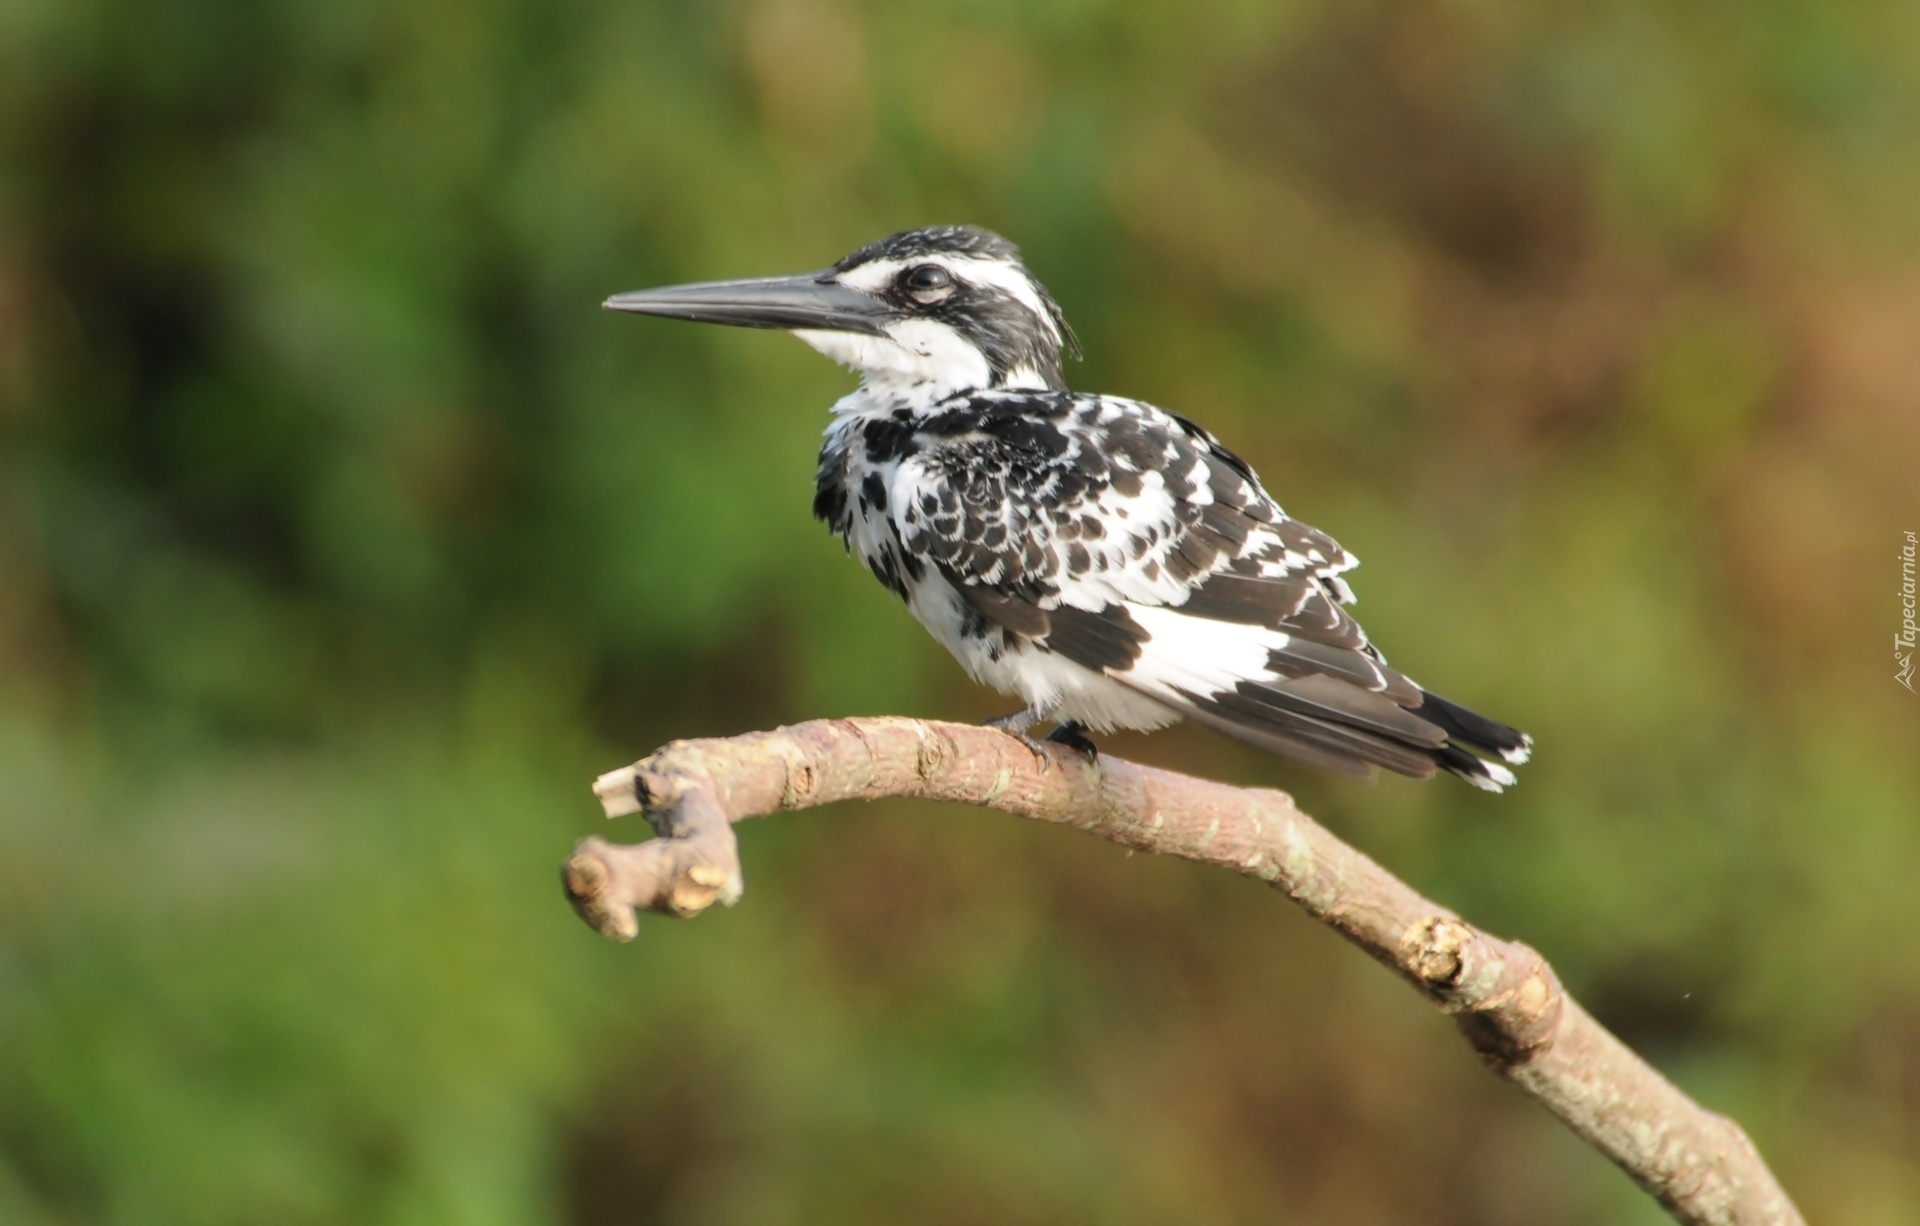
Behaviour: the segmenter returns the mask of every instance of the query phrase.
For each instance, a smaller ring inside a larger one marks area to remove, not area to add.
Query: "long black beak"
[[[619,294],[604,301],[605,309],[736,326],[790,330],[802,329],[880,334],[882,323],[893,315],[892,307],[862,292],[843,286],[823,272],[793,276],[690,284]]]

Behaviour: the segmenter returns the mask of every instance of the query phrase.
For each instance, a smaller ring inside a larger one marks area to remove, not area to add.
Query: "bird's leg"
[[[1087,734],[1088,730],[1086,725],[1076,720],[1069,720],[1059,724],[1045,739],[1048,742],[1061,745],[1079,752],[1091,763],[1097,761],[1099,752],[1097,747]]]
[[[1057,699],[1050,702],[1030,706],[1018,712],[984,721],[982,726],[991,727],[1018,738],[1037,756],[1044,759],[1048,756],[1043,744],[1029,734],[1028,730],[1034,724],[1049,717],[1059,704]]]

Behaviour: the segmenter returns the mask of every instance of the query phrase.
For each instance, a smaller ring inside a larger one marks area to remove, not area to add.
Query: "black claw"
[[[1099,751],[1095,743],[1088,737],[1086,726],[1078,721],[1068,721],[1059,725],[1046,737],[1046,741],[1075,750],[1084,755],[1089,762],[1097,762]]]

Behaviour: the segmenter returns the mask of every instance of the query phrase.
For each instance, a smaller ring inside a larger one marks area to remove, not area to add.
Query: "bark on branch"
[[[1017,739],[985,727],[881,717],[822,721],[732,738],[675,742],[633,765],[602,776],[594,786],[609,817],[643,812],[660,838],[633,846],[583,839],[563,870],[564,885],[579,914],[600,933],[622,941],[637,935],[637,909],[686,916],[740,898],[742,881],[731,822],[851,799],[913,796],[977,805],[1079,829],[1140,851],[1177,856],[1265,880],[1414,986],[1454,1020],[1483,1061],[1616,1163],[1682,1222],[1722,1226],[1803,1222],[1739,1125],[1696,1104],[1595,1021],[1566,993],[1543,957],[1526,945],[1487,934],[1421,895],[1321,827],[1280,791],[1236,788],[1104,757],[1092,764],[1064,749],[1041,759]]]

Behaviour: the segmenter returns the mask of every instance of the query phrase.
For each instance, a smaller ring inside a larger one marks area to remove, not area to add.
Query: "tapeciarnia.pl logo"
[[[1916,643],[1916,532],[1907,530],[1902,551],[1902,581],[1900,589],[1903,620],[1894,641],[1896,668],[1896,681],[1915,693],[1915,668],[1914,651]]]

